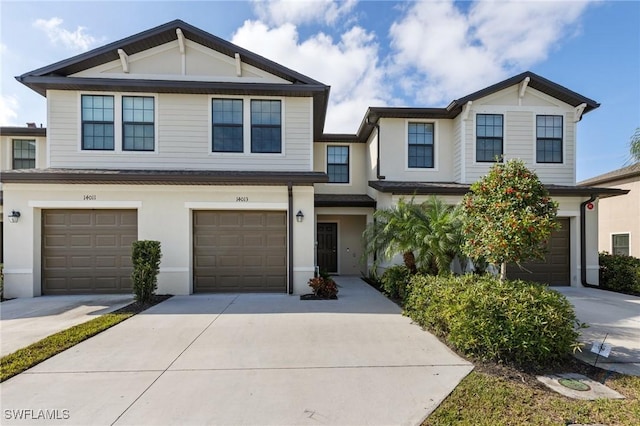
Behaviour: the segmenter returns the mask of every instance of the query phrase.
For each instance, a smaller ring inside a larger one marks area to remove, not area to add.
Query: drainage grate
[[[587,391],[592,390],[590,386],[578,380],[574,379],[564,378],[558,379],[558,383],[567,388],[577,391]]]

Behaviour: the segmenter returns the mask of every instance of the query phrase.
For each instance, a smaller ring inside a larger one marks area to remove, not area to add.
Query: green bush
[[[599,254],[600,273],[599,277],[600,283],[600,287],[611,290],[624,293],[636,294],[640,295],[640,259],[634,257],[622,255],[613,255],[603,252]]]
[[[159,272],[160,259],[162,258],[160,241],[144,240],[132,242],[132,255],[133,271],[132,276],[133,290],[136,301],[143,303],[149,302],[157,289],[157,276]]]
[[[482,360],[489,360],[507,363],[526,368],[551,365],[567,356],[577,347],[578,325],[573,308],[563,295],[538,284],[519,281],[502,281],[490,276],[467,275],[460,277],[440,277],[417,275],[412,278],[405,304],[405,313],[416,322],[446,340],[450,345],[464,354]]]
[[[394,299],[404,300],[406,296],[408,286],[412,275],[410,270],[405,265],[395,265],[386,269],[380,280],[381,287],[385,294]]]

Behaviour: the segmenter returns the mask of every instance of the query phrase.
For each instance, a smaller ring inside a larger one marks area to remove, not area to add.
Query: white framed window
[[[12,169],[16,170],[19,169],[28,169],[36,167],[36,140],[16,139],[12,139]]]
[[[124,151],[155,151],[155,103],[153,97],[145,96],[122,96],[122,120],[123,144],[122,146]]]
[[[243,99],[214,98],[212,101],[212,152],[243,152],[244,141],[243,132]]]
[[[114,95],[95,95],[83,94],[81,97],[81,116],[82,123],[81,128],[82,150],[108,150],[113,151],[115,147],[114,121],[115,117],[114,108]]]
[[[329,177],[329,183],[346,184],[350,182],[350,169],[349,146],[339,145],[327,145],[327,173]]]
[[[497,158],[501,158],[504,153],[504,118],[503,114],[476,114],[476,162],[495,162]]]
[[[431,122],[408,122],[407,127],[407,164],[408,168],[434,168],[435,162],[435,124]]]
[[[251,153],[282,153],[282,109],[280,100],[260,99],[251,99],[250,103],[251,113]]]
[[[563,117],[560,115],[536,115],[536,163],[563,163]]]
[[[611,251],[613,255],[621,255],[630,256],[630,233],[618,233],[611,235]]]

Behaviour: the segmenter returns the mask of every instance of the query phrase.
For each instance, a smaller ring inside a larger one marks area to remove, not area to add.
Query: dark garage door
[[[194,211],[193,217],[194,265],[194,292],[285,292],[287,279],[287,257],[286,244],[287,236],[285,212],[260,211]]]
[[[523,263],[523,270],[516,265],[509,265],[507,274],[510,279],[519,279],[549,284],[555,286],[566,286],[570,285],[570,239],[569,218],[558,218],[561,228],[553,233],[549,242],[545,261],[535,261]]]
[[[42,286],[43,294],[54,294],[128,293],[132,291],[130,276],[132,271],[131,262],[131,243],[137,239],[137,210],[44,210],[42,214]]]

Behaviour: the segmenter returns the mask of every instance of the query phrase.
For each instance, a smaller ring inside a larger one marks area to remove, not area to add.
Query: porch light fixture
[[[16,223],[18,222],[21,215],[19,211],[14,210],[13,209],[9,215],[8,214],[9,222],[12,223]]]
[[[304,216],[304,215],[301,210],[299,210],[296,215],[296,219],[299,223],[303,222]]]

